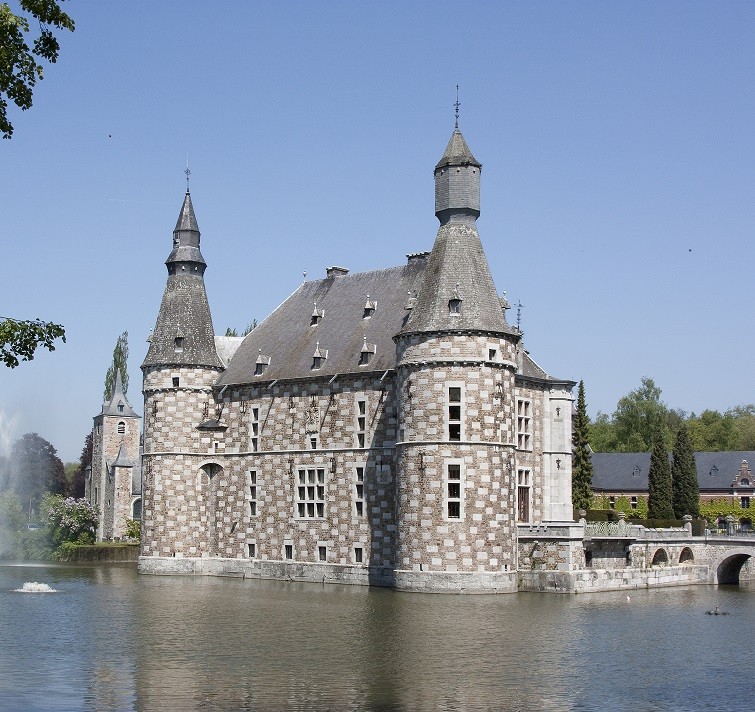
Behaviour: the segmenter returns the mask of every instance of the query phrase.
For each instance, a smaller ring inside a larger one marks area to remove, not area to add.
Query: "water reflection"
[[[44,568],[0,567],[0,708],[34,710],[274,710],[278,709],[387,710],[704,710],[706,700],[724,708],[737,706],[738,672],[746,662],[732,665],[735,650],[750,658],[754,590],[719,587],[678,588],[626,593],[567,596],[536,594],[467,597],[397,593],[379,589],[184,577],[138,577],[133,569],[117,567],[52,567]],[[42,597],[14,593],[26,581],[44,581],[61,592]],[[704,616],[704,611],[718,605],[733,613],[725,617]]]

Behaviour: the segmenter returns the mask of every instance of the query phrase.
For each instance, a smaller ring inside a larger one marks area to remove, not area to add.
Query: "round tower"
[[[480,163],[474,158],[457,126],[435,171],[435,210],[440,226],[413,309],[402,331],[396,336],[400,433],[397,445],[397,586],[404,587],[451,589],[467,586],[493,590],[516,590],[516,514],[514,470],[514,381],[518,333],[507,325],[477,230],[476,220],[480,213]]]
[[[142,365],[145,406],[144,419],[142,557],[198,557],[211,554],[215,531],[212,479],[221,469],[213,456],[223,436],[215,410],[212,387],[224,366],[217,353],[211,315],[203,279],[206,264],[200,250],[200,234],[188,188],[173,234],[173,248],[166,262],[168,277],[155,327],[149,339],[148,353]]]

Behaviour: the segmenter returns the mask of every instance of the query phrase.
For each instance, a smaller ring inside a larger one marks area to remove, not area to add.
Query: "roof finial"
[[[187,156],[187,161],[186,168],[184,172],[186,176],[186,192],[188,195],[190,191],[189,188],[189,178],[191,174],[191,172],[189,168],[189,164],[188,153]]]
[[[521,311],[524,306],[521,302],[520,299],[516,305],[517,309],[517,314],[516,318],[517,324],[517,329],[521,334]]]
[[[454,105],[455,107],[455,129],[458,129],[459,109],[460,105],[459,98],[459,86],[457,83],[456,88],[456,101]]]

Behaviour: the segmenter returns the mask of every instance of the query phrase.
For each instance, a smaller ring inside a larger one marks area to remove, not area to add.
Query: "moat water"
[[[546,710],[659,712],[664,711],[749,709],[755,656],[755,587],[690,587],[582,595],[524,594],[492,596],[420,595],[357,587],[191,577],[140,577],[131,567],[0,565],[0,709],[21,711],[220,710]],[[21,592],[24,583],[44,583],[56,592]],[[730,615],[713,617],[704,612],[716,607]]]

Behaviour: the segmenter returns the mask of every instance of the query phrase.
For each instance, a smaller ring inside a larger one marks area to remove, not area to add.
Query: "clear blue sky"
[[[29,112],[11,111],[15,138],[0,142],[0,233],[3,248],[0,316],[47,319],[66,325],[68,343],[0,375],[0,451],[24,432],[36,432],[54,444],[63,460],[76,461],[101,402],[104,378],[118,333],[129,331],[129,399],[141,414],[141,365],[167,276],[164,266],[185,187],[183,171],[189,155],[192,194],[208,268],[206,282],[217,334],[264,317],[299,285],[303,270],[316,279],[333,263],[358,271],[401,264],[407,252],[431,249],[436,230],[432,170],[452,133],[456,83],[460,84],[461,129],[483,168],[479,229],[498,289],[521,304],[526,347],[553,376],[585,380],[590,413],[607,412],[646,375],[655,379],[668,406],[697,412],[755,401],[753,286],[755,195],[755,2],[199,2],[71,0],[64,5],[77,23],[76,33],[63,35],[60,61],[46,69]]]

